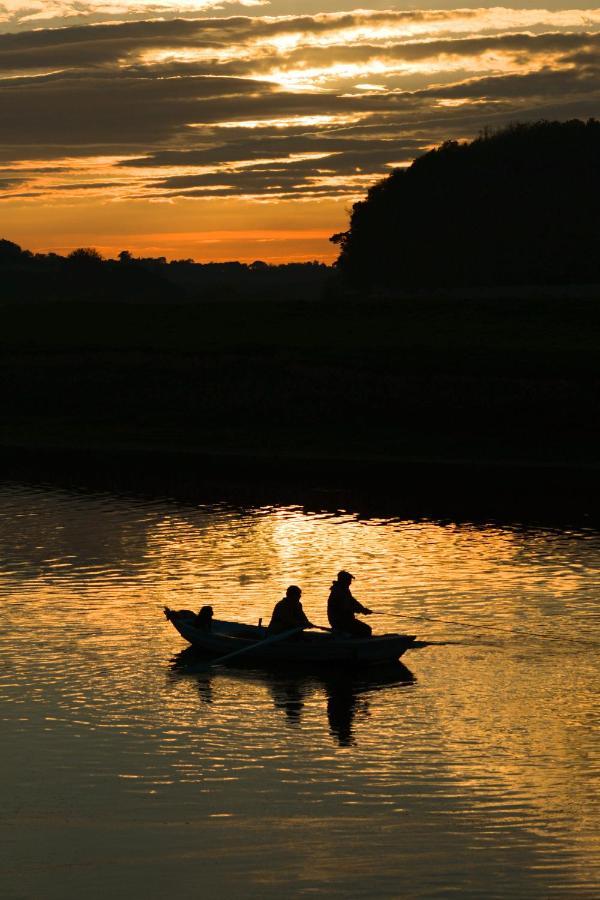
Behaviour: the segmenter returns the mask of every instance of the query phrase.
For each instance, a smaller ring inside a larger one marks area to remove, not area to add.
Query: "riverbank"
[[[2,401],[6,415],[0,444],[5,473],[56,471],[107,478],[210,486],[213,482],[292,485],[340,491],[358,488],[407,499],[520,503],[592,508],[598,493],[598,433],[600,385],[597,363],[600,328],[600,304],[589,300],[447,300],[438,298],[367,303],[281,303],[248,301],[225,304],[123,306],[119,304],[12,304],[3,306]]]
[[[530,464],[514,461],[449,460],[428,458],[344,459],[275,454],[268,451],[230,453],[187,448],[171,449],[147,446],[106,446],[25,443],[12,445],[5,441],[0,446],[0,459],[5,480],[61,485],[76,490],[109,491],[151,497],[169,496],[193,503],[228,503],[235,506],[269,506],[278,504],[332,512],[346,510],[370,517],[389,515],[432,519],[517,521],[541,524],[573,524],[599,526],[600,467],[589,465]]]

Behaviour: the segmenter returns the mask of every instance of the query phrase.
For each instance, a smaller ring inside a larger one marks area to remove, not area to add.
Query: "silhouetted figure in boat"
[[[268,629],[269,635],[275,635],[294,628],[305,627],[313,627],[304,612],[300,601],[301,593],[300,587],[293,585],[287,588],[285,597],[276,604],[274,608]]]
[[[208,605],[201,608],[196,617],[195,626],[205,631],[210,631],[212,627],[212,621],[214,613],[212,606]]]
[[[213,611],[212,606],[203,606],[197,614],[190,610],[173,610],[166,606],[164,608],[164,614],[168,621],[173,621],[180,619],[188,620],[189,624],[205,631],[210,631],[212,627]]]
[[[355,617],[355,613],[370,615],[372,611],[357,601],[353,596],[350,590],[350,586],[354,576],[347,571],[343,570],[338,573],[337,580],[332,583],[328,601],[327,613],[329,622],[335,631],[342,631],[353,636],[366,638],[371,636],[372,630],[370,626]]]

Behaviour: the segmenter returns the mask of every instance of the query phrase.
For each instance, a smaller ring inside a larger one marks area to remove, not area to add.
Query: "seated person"
[[[284,632],[294,628],[307,627],[313,627],[304,612],[300,600],[302,590],[298,587],[294,585],[287,588],[285,597],[276,604],[274,608],[268,630],[270,636]]]
[[[327,606],[328,619],[334,631],[341,631],[356,637],[370,637],[372,633],[371,627],[354,616],[356,612],[369,615],[372,611],[358,602],[353,596],[350,590],[350,585],[354,576],[343,570],[338,573],[337,580],[332,583]]]
[[[203,606],[197,614],[191,610],[173,610],[166,606],[164,608],[164,614],[168,621],[186,623],[204,631],[212,631],[213,610],[212,606]]]
[[[213,607],[208,605],[202,607],[196,616],[195,627],[205,631],[210,631],[212,627],[213,611]]]

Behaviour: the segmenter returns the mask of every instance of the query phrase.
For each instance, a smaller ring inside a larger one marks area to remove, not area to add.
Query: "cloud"
[[[176,2],[154,2],[154,0],[97,0],[93,3],[82,0],[6,0],[0,6],[0,22],[6,30],[15,31],[36,27],[50,27],[63,26],[67,23],[78,22],[94,23],[119,19],[136,19],[141,16],[150,18],[161,17],[198,16],[215,7],[219,9],[225,6],[253,7],[267,5],[268,0],[176,0]]]
[[[48,198],[95,192],[109,200],[216,197],[284,198],[353,197],[367,184],[446,137],[470,138],[484,126],[547,115],[587,116],[600,114],[600,10],[533,10],[494,8],[443,10],[362,10],[304,15],[206,15],[204,4],[101,4],[105,15],[158,15],[169,5],[168,18],[29,30],[0,35],[0,147],[2,196]],[[98,16],[100,3],[0,4],[0,19],[31,14]]]
[[[24,183],[26,179],[20,178],[0,178],[0,192],[5,191],[12,190],[18,187]]]

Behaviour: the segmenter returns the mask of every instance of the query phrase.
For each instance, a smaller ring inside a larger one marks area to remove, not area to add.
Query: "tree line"
[[[0,299],[25,301],[60,300],[124,301],[129,302],[177,301],[247,297],[299,299],[318,297],[331,275],[331,267],[318,262],[271,265],[259,260],[249,264],[238,262],[212,263],[196,263],[191,258],[169,261],[164,257],[136,257],[124,249],[116,259],[106,259],[94,248],[79,247],[65,256],[55,253],[33,253],[6,239],[0,239]]]

